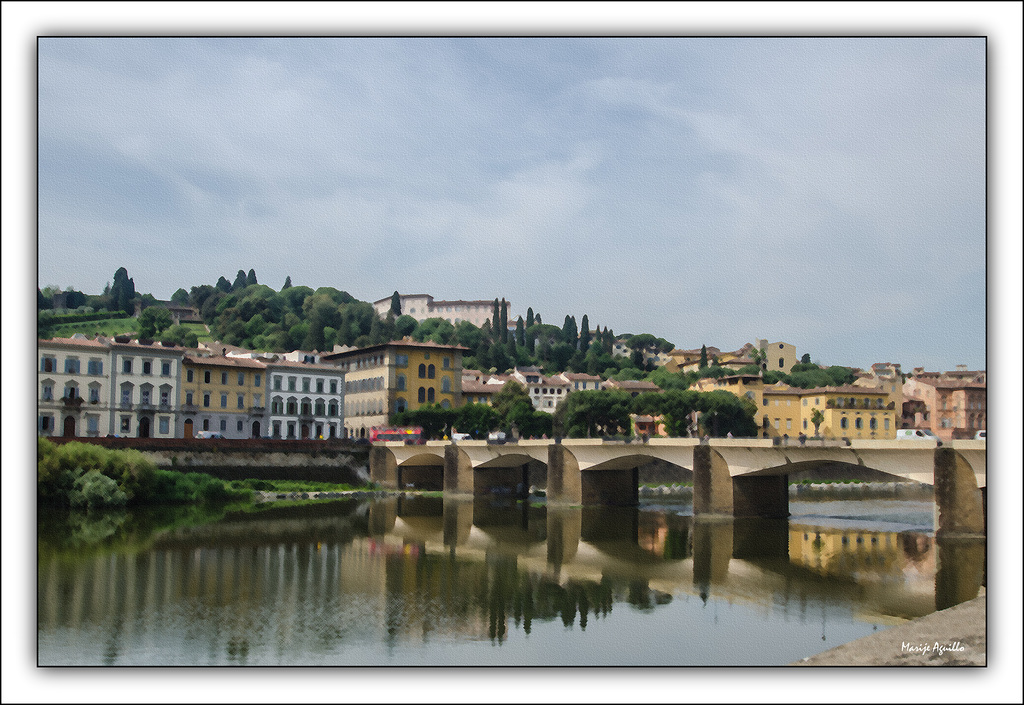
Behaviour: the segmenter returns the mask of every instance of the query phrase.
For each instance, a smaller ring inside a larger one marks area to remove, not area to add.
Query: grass
[[[133,318],[122,318],[120,319],[104,319],[95,321],[68,323],[50,326],[40,333],[44,333],[48,336],[67,338],[79,333],[92,337],[99,335],[108,337],[133,333],[138,329],[138,321]]]
[[[288,480],[260,480],[250,479],[230,481],[229,485],[234,489],[250,489],[256,491],[283,493],[302,492],[308,493],[319,492],[334,492],[364,490],[364,491],[374,489],[369,486],[355,487],[346,483],[311,482]]]

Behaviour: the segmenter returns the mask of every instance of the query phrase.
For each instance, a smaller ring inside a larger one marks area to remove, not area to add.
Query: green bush
[[[90,509],[106,507],[124,506],[127,501],[127,497],[114,480],[108,477],[97,470],[90,470],[76,479],[69,495],[69,502],[72,507],[78,508],[85,507]]]

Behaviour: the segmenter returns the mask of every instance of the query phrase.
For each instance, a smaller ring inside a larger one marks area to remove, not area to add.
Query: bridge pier
[[[788,517],[788,475],[760,475],[732,477],[724,457],[709,445],[698,445],[693,448],[694,504],[694,515],[745,517]]]
[[[586,471],[581,478],[581,496],[583,504],[596,504],[616,506],[639,506],[639,468],[633,468],[629,470],[614,470]]]
[[[392,489],[398,489],[397,459],[394,454],[385,447],[375,446],[370,448],[369,465],[371,481],[385,488]]]
[[[985,501],[971,466],[961,454],[952,448],[940,447],[935,450],[934,459],[934,478],[935,500],[938,511],[938,525],[936,529],[936,536],[948,537],[953,536],[962,537],[981,536],[985,535]]]
[[[582,504],[582,479],[579,464],[574,455],[559,443],[548,446],[548,464],[547,497],[549,502],[559,503]]]
[[[788,475],[774,475],[772,476],[740,476],[732,478],[733,500],[733,516],[738,517],[752,517],[785,518],[789,516],[788,505]]]
[[[474,471],[470,458],[453,443],[444,448],[444,466],[443,475],[444,491],[459,494],[474,494]]]

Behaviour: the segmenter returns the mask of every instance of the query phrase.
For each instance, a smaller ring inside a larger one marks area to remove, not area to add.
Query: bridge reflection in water
[[[510,501],[501,507],[490,499],[449,499],[405,496],[360,504],[349,500],[303,507],[271,507],[257,515],[234,515],[210,525],[148,537],[146,549],[86,556],[41,550],[39,565],[39,634],[71,632],[88,635],[96,650],[75,663],[144,663],[147,649],[212,621],[216,633],[226,637],[206,655],[185,649],[175,663],[251,663],[252,649],[259,644],[259,662],[289,662],[287,653],[307,654],[361,641],[397,644],[427,637],[506,639],[511,628],[529,633],[537,621],[559,620],[585,631],[589,620],[607,616],[622,602],[644,612],[688,595],[779,608],[802,615],[811,604],[844,602],[862,620],[888,625],[971,599],[979,593],[985,576],[984,542],[947,542],[922,533],[842,530],[780,520],[707,520],[665,512],[616,507],[545,507]]]

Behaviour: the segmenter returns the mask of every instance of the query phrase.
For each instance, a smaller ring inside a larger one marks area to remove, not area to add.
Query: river
[[[695,520],[688,502],[647,500],[638,508],[558,508],[494,497],[470,501],[408,495],[396,497],[268,504],[227,511],[164,508],[100,514],[40,513],[38,568],[38,665],[304,665],[534,665],[782,665],[975,597],[986,581],[984,542],[937,542],[932,531],[933,505],[926,500],[886,499],[791,501],[789,520]]]

